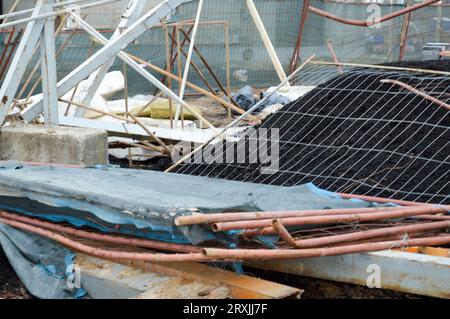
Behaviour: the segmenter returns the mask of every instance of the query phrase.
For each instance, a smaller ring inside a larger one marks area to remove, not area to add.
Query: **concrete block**
[[[93,129],[55,126],[31,125],[20,125],[1,128],[0,133],[0,160],[15,160],[25,162],[39,162],[64,164],[83,165],[108,164],[108,144],[106,131]]]

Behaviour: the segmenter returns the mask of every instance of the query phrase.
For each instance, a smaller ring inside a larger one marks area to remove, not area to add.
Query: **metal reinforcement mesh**
[[[237,143],[227,143],[221,148],[215,149],[211,144],[209,152],[204,152],[200,163],[185,164],[178,169],[180,173],[267,184],[290,186],[313,182],[317,186],[331,191],[446,204],[450,203],[450,141],[450,113],[447,109],[396,85],[379,82],[386,79],[398,80],[446,103],[450,100],[450,77],[430,74],[369,68],[343,68],[344,73],[340,75],[334,66],[310,65],[293,81],[293,85],[316,86],[312,91],[268,117],[258,129],[279,130],[277,135],[259,135],[257,130],[250,133]],[[260,170],[268,163],[261,162],[258,154],[262,151],[260,145],[255,149],[243,147],[245,154],[224,162],[222,156],[214,157],[219,153],[237,152],[237,144],[259,143],[266,142],[265,147],[278,145],[279,163],[278,168],[268,172]],[[443,62],[449,68],[448,62]]]
[[[299,63],[315,53],[317,59],[331,60],[330,52],[327,47],[327,41],[331,40],[339,60],[345,62],[378,63],[394,62],[399,60],[400,37],[404,16],[387,21],[375,28],[370,28],[347,25],[330,20],[310,12],[305,21]],[[234,90],[248,84],[254,87],[262,87],[277,84],[278,78],[273,66],[247,8],[245,1],[239,0],[205,0],[201,18],[201,23],[214,22],[224,22],[229,25],[231,86]],[[276,50],[284,69],[288,73],[299,34],[303,1],[293,0],[254,0],[254,1]],[[411,14],[403,60],[419,60],[423,58],[423,47],[429,42],[450,42],[450,6],[445,4],[441,6],[435,5],[418,10]],[[58,79],[61,79],[101,46],[93,44],[89,35],[82,31],[62,30],[56,38],[56,48],[67,42],[57,59]],[[225,28],[221,23],[200,25],[196,42],[198,48],[222,83],[226,83]],[[148,31],[127,47],[126,51],[154,64],[161,68],[166,69],[166,44],[164,27],[156,26]],[[312,0],[310,5],[345,18],[365,20],[370,15],[367,11],[368,4],[352,4],[318,0]],[[0,34],[2,41],[0,48],[0,56],[6,51],[0,66],[7,65],[9,52],[14,51],[14,43],[20,40],[20,26],[13,30],[4,30]],[[170,23],[185,21],[194,19],[198,4],[197,0],[183,3],[166,21]],[[148,94],[154,92],[154,88],[128,67],[129,94]],[[19,97],[27,96],[32,90],[34,95],[40,92],[40,84],[35,84],[40,75],[39,68]],[[193,54],[193,61],[216,90],[217,85],[196,53]],[[401,10],[404,5],[388,5],[380,4],[381,15]],[[205,87],[197,72],[191,68],[188,79],[195,84]],[[106,37],[110,37],[116,25],[111,25],[109,29],[100,30]],[[31,73],[39,57],[38,52],[25,74]],[[118,60],[110,70],[122,70],[122,62]],[[177,61],[175,61],[172,72],[178,74]],[[10,32],[14,32],[11,43],[7,45]],[[188,33],[191,26],[187,25],[182,28]],[[99,18],[96,16],[90,16],[88,22]],[[108,12],[104,15],[118,14],[119,7],[115,13]],[[188,52],[188,41],[183,48]],[[177,82],[173,81],[174,89],[177,90]],[[181,56],[184,67],[185,56]],[[161,78],[158,73],[151,72]]]

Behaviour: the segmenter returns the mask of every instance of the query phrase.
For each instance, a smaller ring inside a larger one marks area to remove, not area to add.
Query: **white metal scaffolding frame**
[[[89,77],[91,83],[87,91],[76,99],[79,104],[89,106],[95,93],[117,56],[124,61],[165,95],[179,106],[188,110],[199,120],[207,125],[215,134],[219,131],[212,125],[193,108],[184,101],[184,94],[183,83],[186,83],[189,66],[189,59],[186,64],[180,91],[178,95],[168,88],[123,51],[128,45],[149,29],[158,24],[186,0],[165,0],[141,16],[146,0],[132,0],[127,7],[125,13],[111,38],[108,40],[74,12],[74,8],[79,9],[105,4],[118,0],[101,0],[90,2],[86,0],[69,0],[64,2],[56,3],[52,0],[40,0],[33,10],[29,9],[2,15],[6,18],[22,17],[31,12],[31,16],[5,23],[0,25],[0,29],[13,25],[27,23],[26,29],[0,92],[0,123],[4,123],[16,94],[27,65],[36,50],[35,48],[41,38],[41,61],[43,94],[35,98],[21,113],[22,118],[28,123],[43,113],[46,124],[60,124],[62,119],[66,126],[74,120],[74,126],[78,125],[80,121],[74,119],[81,118],[85,115],[86,109],[78,106],[75,112],[75,117],[59,116],[58,111],[58,99],[75,87],[83,80]],[[104,46],[56,84],[56,64],[54,50],[54,34],[50,26],[56,15],[66,13],[71,15],[83,30],[93,37],[97,43]],[[262,24],[255,21],[258,31],[263,39],[276,69],[279,74],[280,66],[279,61],[273,48]],[[203,2],[200,0],[194,26],[198,24]],[[195,32],[190,43],[189,51],[191,56],[195,42]],[[258,14],[254,6],[252,15]],[[180,110],[178,106],[176,115],[179,116]]]

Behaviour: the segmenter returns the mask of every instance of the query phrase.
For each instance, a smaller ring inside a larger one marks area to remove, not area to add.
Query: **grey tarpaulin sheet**
[[[21,231],[0,223],[0,245],[17,275],[30,293],[36,297],[46,299],[63,299],[80,297],[84,294],[84,290],[80,289],[69,289],[67,283],[67,279],[73,269],[73,259],[74,255],[67,249],[52,241],[33,234]]]
[[[33,166],[10,162],[0,162],[0,208],[10,209],[24,213],[43,216],[53,220],[64,220],[76,225],[88,225],[107,230],[112,229],[149,238],[178,242],[190,241],[196,243],[216,235],[207,231],[180,230],[173,225],[174,216],[188,213],[194,209],[203,212],[284,210],[368,207],[370,203],[357,200],[343,200],[337,194],[321,190],[311,184],[292,187],[285,187],[229,181],[202,177],[158,172],[116,168],[111,166],[92,168],[70,168],[59,166]]]

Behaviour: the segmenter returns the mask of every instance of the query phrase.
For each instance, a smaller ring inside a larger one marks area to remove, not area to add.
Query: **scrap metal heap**
[[[277,86],[263,93],[260,101],[244,109],[231,93],[228,22],[204,22],[205,25],[219,24],[225,31],[226,63],[226,85],[222,83],[194,43],[204,2],[199,0],[195,20],[168,24],[163,23],[185,0],[166,0],[144,14],[144,1],[132,1],[116,30],[108,39],[68,6],[82,0],[55,3],[49,0],[39,0],[33,9],[7,16],[31,14],[28,18],[2,23],[1,29],[27,23],[0,89],[0,124],[12,125],[14,121],[32,122],[43,115],[45,124],[100,128],[130,140],[113,142],[145,149],[169,158],[179,140],[202,143],[164,172],[129,170],[108,166],[84,167],[35,163],[0,162],[0,241],[11,261],[17,256],[15,268],[34,291],[39,291],[25,270],[30,264],[24,256],[33,255],[34,264],[45,268],[59,288],[65,275],[56,265],[74,266],[73,252],[112,261],[160,270],[160,263],[191,265],[191,272],[199,272],[198,263],[229,263],[239,272],[242,263],[285,260],[297,262],[316,258],[384,251],[402,252],[424,246],[446,246],[450,244],[450,206],[448,202],[448,86],[450,73],[393,66],[373,66],[340,63],[330,40],[327,44],[334,62],[315,61],[314,54],[297,67],[306,15],[310,12],[338,22],[367,27],[369,22],[343,19],[311,6],[304,0],[300,32],[291,65],[291,74],[287,76],[255,6],[252,0],[245,2],[280,82]],[[243,121],[271,129],[283,123],[288,134],[276,140],[282,144],[281,168],[272,174],[260,174],[261,162],[254,165],[210,164],[182,164],[205,149],[223,141],[239,139]],[[54,16],[67,13],[101,48],[57,82]],[[139,117],[145,109],[135,114],[128,110],[127,66],[157,89],[148,104],[165,95],[170,110],[169,127],[153,127]],[[158,24],[165,32],[168,51],[165,70],[128,52],[126,48],[148,30]],[[104,80],[118,74],[109,71],[117,57],[123,62],[124,111],[111,112],[90,106]],[[184,98],[186,87],[199,92],[223,106],[229,115],[226,127],[217,128]],[[23,79],[28,86],[33,76],[23,78],[38,45],[40,52],[42,94],[20,100],[23,92],[18,92]],[[240,285],[252,297],[282,297],[298,295],[298,290],[281,290],[272,295],[260,287]],[[433,4],[437,0],[429,0],[383,17],[372,23],[381,23]],[[221,98],[192,59],[195,51],[225,97]],[[209,91],[187,81],[190,66],[195,70]],[[266,111],[277,94],[290,96],[289,102]],[[201,126],[185,131],[185,110]],[[428,291],[410,278],[406,289],[418,293]],[[212,296],[229,297],[229,290],[209,288]],[[87,111],[114,119],[110,122],[86,117]],[[48,253],[30,254],[22,239],[34,249],[48,248]],[[115,0],[105,0],[82,5],[86,7],[108,4]],[[420,141],[407,144],[416,134],[424,135]],[[159,81],[148,69],[160,73],[165,80]],[[174,92],[171,81],[179,82],[179,93]],[[394,100],[400,110],[389,115]],[[171,73],[178,58],[178,77]],[[186,67],[182,73],[181,57],[186,57]],[[433,291],[430,295],[441,296],[447,292]],[[59,289],[55,295],[69,297]],[[189,43],[189,52],[184,52],[184,43]],[[449,284],[435,279],[437,286]],[[367,138],[373,127],[378,131]],[[231,111],[239,115],[232,121]],[[200,294],[203,287],[192,288]],[[442,263],[448,269],[448,258]],[[181,174],[168,174],[175,169]],[[433,116],[424,116],[425,109]],[[167,32],[173,26],[176,33]],[[84,88],[77,94],[78,85]]]

